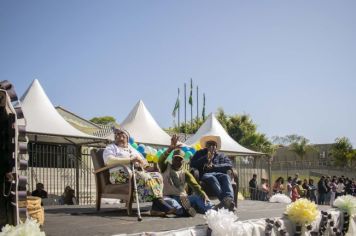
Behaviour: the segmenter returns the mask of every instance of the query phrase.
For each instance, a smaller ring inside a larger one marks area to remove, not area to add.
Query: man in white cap
[[[204,182],[211,188],[215,195],[219,198],[220,202],[219,207],[224,207],[232,211],[233,211],[235,207],[233,190],[230,177],[227,173],[227,171],[232,169],[232,164],[230,159],[223,153],[217,152],[221,147],[221,140],[219,136],[208,135],[201,138],[200,141],[201,146],[204,148],[196,152],[192,158],[190,164],[191,167],[197,169],[199,172],[199,176],[200,180]]]

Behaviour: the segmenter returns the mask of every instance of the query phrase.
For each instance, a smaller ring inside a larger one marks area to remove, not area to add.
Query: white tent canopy
[[[169,146],[171,138],[157,123],[150,113],[147,109],[142,100],[140,100],[134,107],[124,121],[119,125],[128,131],[133,138],[134,138],[135,142],[146,144],[162,146]]]
[[[20,100],[26,123],[26,131],[31,140],[35,140],[39,142],[80,144],[104,142],[105,139],[100,138],[86,134],[76,129],[67,122],[56,110],[44,91],[38,80],[35,79]]]
[[[246,155],[252,155],[261,154],[263,153],[256,152],[248,149],[242,146],[229,136],[228,134],[213,114],[211,113],[203,124],[196,133],[185,142],[188,145],[193,145],[197,143],[199,143],[200,139],[205,136],[210,135],[220,136],[221,140],[221,147],[220,151],[225,152],[229,154]]]

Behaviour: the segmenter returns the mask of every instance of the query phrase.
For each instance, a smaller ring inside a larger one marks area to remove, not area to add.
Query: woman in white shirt
[[[334,178],[331,180],[330,187],[331,194],[330,201],[330,206],[334,206],[333,205],[336,195],[336,191],[337,187],[336,178]]]
[[[139,195],[140,201],[152,201],[153,203],[151,211],[151,215],[163,216],[167,214],[175,213],[173,208],[163,200],[163,180],[161,175],[156,167],[151,167],[141,154],[130,145],[129,144],[129,133],[123,129],[114,129],[115,139],[114,143],[107,146],[103,154],[104,163],[107,165],[115,163],[125,165],[132,163],[135,165],[136,171],[137,190]],[[128,183],[128,173],[125,172],[123,168],[117,167],[109,170],[110,174],[110,182],[113,184]]]
[[[344,182],[343,179],[340,178],[337,185],[336,190],[336,198],[340,196],[344,195],[345,191],[345,186],[343,182]]]

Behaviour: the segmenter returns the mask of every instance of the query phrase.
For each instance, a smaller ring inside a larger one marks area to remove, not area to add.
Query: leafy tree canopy
[[[352,167],[354,162],[356,161],[356,150],[353,150],[352,144],[351,143],[349,139],[345,137],[335,138],[335,143],[332,147],[332,154],[334,158],[335,162],[336,165],[343,166],[347,166]]]
[[[289,145],[289,149],[300,157],[300,158],[303,162],[305,156],[308,151],[312,151],[316,150],[310,143],[309,145],[309,140],[303,137],[304,138],[299,138],[295,140]]]
[[[308,139],[302,136],[295,134],[290,134],[292,135],[287,135],[283,137],[277,136],[272,137],[272,142],[277,145],[279,145],[288,146],[290,151],[294,152],[303,162],[305,156],[308,151],[317,151],[315,147],[314,146],[310,144]]]
[[[308,144],[309,140],[304,140],[306,139],[302,136],[295,134],[290,134],[292,135],[287,135],[282,137],[278,136],[273,136],[272,138],[272,142],[275,144],[287,146],[293,143],[299,143],[303,141],[303,140],[307,141]]]
[[[203,119],[199,118],[200,119],[193,119],[193,126],[191,122],[184,123],[184,122],[179,125],[181,126],[172,127],[168,128],[168,131],[170,131],[178,133],[183,133],[192,134],[196,133],[196,132],[200,127],[203,123],[204,122]]]
[[[253,123],[253,122],[249,115],[227,115],[221,107],[217,112],[216,117],[224,128],[233,139],[243,146],[250,149],[270,154],[274,152],[275,148],[266,136],[267,135],[257,132],[257,125]],[[180,127],[169,128],[168,130],[176,132],[183,133],[187,132],[192,134],[196,132],[204,122],[201,118],[193,120],[193,125],[189,122],[186,124],[182,123]]]
[[[269,140],[266,135],[258,132],[257,129],[257,125],[253,121],[250,116],[246,114],[240,115],[234,114],[236,115],[226,115],[223,109],[219,108],[216,116],[219,121],[226,130],[231,137],[240,144],[245,147],[253,150],[271,154],[274,152],[275,148]]]
[[[116,120],[114,117],[110,116],[104,116],[100,117],[95,117],[89,120],[92,122],[96,124],[105,125],[111,125],[115,124]]]

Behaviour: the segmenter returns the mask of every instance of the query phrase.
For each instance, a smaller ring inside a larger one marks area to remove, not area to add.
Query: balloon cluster
[[[167,148],[156,149],[144,144],[137,144],[131,136],[129,139],[129,144],[144,156],[148,162],[158,163],[159,160],[161,156],[167,149]],[[195,154],[195,152],[201,149],[199,142],[191,147],[187,146],[182,146],[181,149],[184,153],[185,157],[184,156],[185,161],[189,162],[191,157]],[[167,158],[167,160],[171,160],[173,155],[172,151]]]

